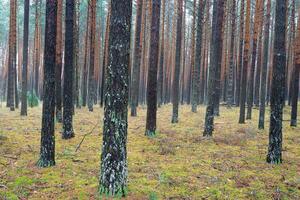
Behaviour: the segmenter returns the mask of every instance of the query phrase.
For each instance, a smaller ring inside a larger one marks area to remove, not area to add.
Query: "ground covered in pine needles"
[[[158,109],[158,135],[153,138],[144,137],[146,108],[139,108],[137,118],[129,117],[128,154],[129,172],[128,195],[127,199],[260,199],[300,199],[300,128],[290,128],[288,120],[284,122],[283,156],[284,162],[278,166],[266,164],[265,159],[268,141],[268,131],[261,131],[257,130],[258,109],[254,110],[254,119],[241,126],[237,123],[239,110],[235,108],[229,109],[222,107],[220,117],[216,118],[214,135],[212,139],[203,139],[202,134],[204,119],[204,107],[200,107],[198,113],[192,113],[189,106],[181,106],[178,124],[171,124],[171,104]],[[29,117],[19,117],[19,110],[10,113],[7,108],[1,107],[0,112],[0,199],[97,199],[98,178],[102,137],[102,124],[103,112],[97,107],[92,114],[85,109],[76,110],[74,124],[76,137],[67,141],[60,139],[61,124],[56,124],[56,167],[41,169],[35,166],[39,156],[41,117],[41,108],[29,109]],[[75,150],[85,134],[89,133],[78,150]],[[289,108],[286,108],[284,119],[289,120]],[[266,125],[270,121],[267,116]]]

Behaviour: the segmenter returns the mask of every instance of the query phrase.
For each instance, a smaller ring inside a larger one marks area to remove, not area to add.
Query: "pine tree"
[[[246,88],[247,78],[247,71],[249,59],[250,43],[250,8],[251,4],[250,0],[247,0],[246,19],[245,30],[244,43],[243,62],[241,73],[241,81],[240,100],[240,110],[239,123],[245,123],[245,114],[246,94],[247,86]]]
[[[150,50],[150,65],[148,69],[147,96],[147,115],[146,128],[145,135],[149,136],[153,136],[155,135],[156,127],[157,95],[157,71],[158,67],[159,47],[159,37],[160,13],[161,1],[159,0],[152,0],[152,12],[151,17],[152,15],[151,24],[151,30],[150,43],[151,41]]]
[[[292,85],[293,83],[292,90],[292,98],[291,102],[292,106],[291,115],[291,126],[297,126],[297,114],[299,91],[299,82],[300,64],[300,17],[298,17],[298,21],[297,34],[295,42],[295,48],[294,63],[293,76],[294,74]]]
[[[264,43],[263,58],[263,62],[261,74],[260,89],[260,102],[259,117],[259,121],[258,128],[260,129],[264,129],[265,115],[265,108],[266,92],[267,72],[268,68],[269,48],[269,42],[270,22],[271,2],[271,0],[268,0],[267,5],[265,20],[264,31]]]
[[[96,0],[90,0],[89,2],[90,6],[91,22],[90,43],[90,57],[89,61],[90,61],[89,65],[88,82],[88,108],[91,113],[93,111],[93,107],[95,95],[95,79],[94,75],[95,63],[95,47],[96,39],[95,41],[96,29]]]
[[[217,69],[221,69],[221,64],[222,42],[223,44],[222,37],[223,22],[224,16],[224,11],[225,1],[223,0],[214,0],[213,5],[213,13],[212,32],[211,53],[210,57],[210,61],[211,65],[209,69],[208,92],[208,101],[206,110],[205,123],[205,128],[203,134],[203,136],[208,136],[206,137],[212,136],[212,133],[214,129],[214,116],[215,102],[215,98],[217,98],[217,87],[216,89]]]
[[[182,28],[183,8],[183,0],[178,0],[177,3],[177,16],[176,35],[176,50],[174,75],[173,86],[173,110],[171,123],[178,123],[178,116],[179,96],[179,77],[180,71],[181,57],[181,53],[182,33]]]
[[[65,25],[66,28],[65,33],[65,48],[64,65],[65,63],[64,72],[64,78],[63,91],[64,93],[63,98],[64,96],[63,103],[63,131],[62,138],[65,139],[69,139],[73,137],[74,137],[73,124],[73,90],[74,62],[73,63],[74,56],[74,29],[73,31],[74,25],[75,0],[66,0],[66,8]]]
[[[257,41],[258,41],[260,25],[262,16],[261,15],[261,10],[263,6],[262,4],[262,0],[256,0],[255,18],[254,21],[254,31],[252,47],[252,57],[250,69],[248,84],[247,99],[247,119],[251,119],[252,117],[253,98],[254,94],[254,81],[255,65],[257,57]]]
[[[285,48],[286,30],[286,1],[284,0],[276,0],[275,25],[274,50],[273,60],[272,83],[270,104],[271,108],[270,124],[269,137],[269,145],[267,157],[267,162],[273,164],[278,164],[282,162],[282,119],[283,109],[285,97],[285,78],[286,56],[286,46]]]
[[[24,3],[24,21],[23,40],[23,59],[22,78],[22,89],[21,108],[21,116],[27,116],[27,84],[28,58],[28,41],[29,23],[29,0],[25,0]]]
[[[227,103],[228,107],[231,107],[233,103],[234,100],[233,95],[234,97],[233,85],[234,80],[233,80],[235,64],[234,58],[234,54],[235,36],[235,20],[236,14],[235,16],[236,8],[235,10],[236,5],[236,1],[234,0],[232,0],[231,11],[230,9],[231,15],[231,30],[230,49],[230,62],[228,70],[228,77],[227,84],[228,82],[227,92],[227,96],[226,94],[227,99]]]
[[[131,93],[131,116],[137,116],[137,110],[138,102],[139,90],[140,74],[141,54],[142,47],[141,46],[141,28],[142,16],[143,0],[137,0],[137,9],[135,29],[135,42],[134,46],[133,65],[132,74]]]
[[[61,84],[62,64],[62,18],[63,0],[57,0],[58,7],[57,8],[57,25],[56,44],[56,65],[55,69],[56,81],[56,119],[60,124],[62,121],[62,91]]]
[[[192,86],[192,97],[191,101],[192,105],[192,112],[197,112],[197,105],[199,104],[200,86],[200,80],[201,60],[202,40],[203,24],[203,20],[205,4],[206,0],[199,0],[198,6],[197,17],[196,39],[196,43],[195,56],[193,75]]]
[[[127,120],[128,110],[128,95],[130,46],[130,39],[132,4],[132,0],[120,0],[116,1],[111,1],[111,13],[109,43],[109,52],[105,90],[104,124],[103,133],[103,141],[101,158],[100,177],[100,195],[121,196],[125,196],[127,189],[127,178],[128,170],[126,145],[127,141],[127,134],[128,124]]]
[[[15,98],[16,70],[16,5],[16,0],[10,0],[10,12],[9,31],[9,52],[8,57],[9,55],[8,62],[8,76],[7,101],[7,107],[10,107],[10,110],[13,111],[15,110]]]
[[[56,30],[57,8],[57,0],[46,0],[46,14],[45,37],[44,60],[44,96],[42,116],[41,144],[40,151],[40,158],[37,164],[40,167],[49,167],[55,165],[55,147],[54,124],[55,102],[55,63],[56,41]]]

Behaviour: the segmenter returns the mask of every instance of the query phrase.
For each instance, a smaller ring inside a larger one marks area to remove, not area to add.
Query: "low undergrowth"
[[[268,126],[263,132],[257,129],[258,110],[254,108],[253,119],[242,125],[238,125],[238,109],[221,107],[221,116],[216,118],[214,136],[210,139],[202,137],[205,107],[199,107],[197,114],[191,112],[190,106],[181,106],[178,124],[171,124],[171,105],[166,105],[158,110],[158,129],[155,137],[149,138],[145,136],[145,121],[146,109],[141,107],[138,111],[138,117],[129,117],[128,154],[129,174],[127,199],[148,199],[152,200],[163,199],[276,199],[300,199],[300,128],[289,128],[289,107],[285,111],[283,150],[283,164],[277,166],[266,164],[265,159],[268,142]],[[96,105],[93,113],[88,112],[86,107],[76,111],[74,122],[75,138],[67,141],[61,139],[61,125],[56,123],[56,166],[49,168],[41,169],[35,166],[39,155],[41,118],[41,106],[29,110],[29,117],[19,117],[19,111],[11,112],[5,108],[0,108],[0,199],[97,199],[98,179],[102,138],[102,124],[103,112]],[[77,152],[75,150],[85,134],[91,131],[98,123],[97,128],[89,135],[85,139]],[[266,126],[270,123],[266,117]]]

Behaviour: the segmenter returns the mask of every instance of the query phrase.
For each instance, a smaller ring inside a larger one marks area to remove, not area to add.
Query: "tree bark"
[[[103,141],[100,172],[100,195],[119,196],[125,196],[127,189],[127,177],[128,173],[127,154],[126,148],[128,123],[127,119],[128,111],[128,86],[130,50],[130,39],[132,4],[132,0],[120,0],[116,1],[111,1],[111,17],[110,24],[109,47],[109,54],[106,80],[104,116]]]
[[[24,21],[23,40],[23,59],[22,78],[22,90],[21,109],[21,116],[27,116],[27,84],[28,58],[28,41],[29,23],[29,0],[25,0],[24,3]]]
[[[210,61],[211,65],[209,69],[208,92],[208,104],[206,109],[205,122],[205,126],[203,136],[210,137],[214,129],[214,120],[215,98],[217,98],[217,88],[216,84],[217,80],[217,70],[221,68],[221,58],[223,42],[222,39],[223,22],[224,16],[224,12],[225,0],[214,0],[213,5],[213,13],[212,32],[211,53],[210,57]]]
[[[285,43],[286,31],[286,0],[278,0],[276,1],[275,24],[274,51],[273,60],[272,82],[271,91],[271,101],[270,99],[271,107],[270,125],[269,136],[269,145],[267,157],[267,162],[273,164],[278,164],[282,162],[282,119],[283,109],[285,97],[285,78],[286,56],[286,47]]]
[[[46,14],[45,37],[44,60],[44,96],[42,116],[41,144],[40,151],[40,158],[37,164],[40,167],[49,167],[55,165],[55,138],[54,131],[55,99],[55,63],[56,41],[56,30],[57,8],[57,0],[46,0]]]
[[[267,7],[265,19],[264,38],[263,63],[261,74],[260,89],[260,100],[259,119],[258,128],[260,129],[264,129],[265,115],[265,107],[266,95],[267,73],[268,69],[269,49],[269,42],[270,22],[271,2],[271,0],[268,0],[267,5]]]
[[[182,36],[181,32],[182,32],[183,4],[183,0],[178,0],[177,5],[177,16],[176,35],[176,50],[175,67],[174,71],[173,88],[173,110],[171,123],[178,123],[178,116],[179,96],[179,76],[180,72],[181,56],[181,50]]]
[[[159,0],[152,0],[152,13],[151,28],[150,43],[151,41],[150,50],[150,65],[148,69],[147,92],[147,111],[146,128],[145,135],[150,137],[155,135],[156,127],[157,95],[157,71],[158,67],[159,47],[159,33],[160,17],[160,13],[161,1]]]
[[[142,47],[141,36],[141,28],[142,16],[143,0],[138,0],[137,3],[137,12],[136,16],[135,33],[135,43],[134,47],[133,64],[132,75],[131,94],[131,116],[137,116],[137,110],[138,102],[139,90],[140,74],[141,54]]]
[[[74,25],[75,0],[66,0],[66,4],[65,31],[65,48],[64,65],[65,63],[64,71],[63,98],[64,96],[63,105],[63,131],[62,138],[65,139],[69,139],[73,137],[74,137],[73,124],[73,87],[74,61],[73,63],[74,55],[74,29],[73,31]]]

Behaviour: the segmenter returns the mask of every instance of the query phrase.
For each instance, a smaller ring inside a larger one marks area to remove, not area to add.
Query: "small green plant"
[[[30,107],[35,107],[39,105],[39,99],[34,90],[32,93],[30,90],[27,94],[27,100]]]
[[[149,200],[158,200],[157,194],[154,192],[150,192],[149,196]]]

